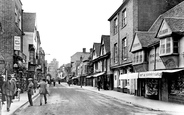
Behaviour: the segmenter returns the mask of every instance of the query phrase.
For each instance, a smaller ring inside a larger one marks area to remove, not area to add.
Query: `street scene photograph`
[[[51,1],[47,0],[0,0],[0,115],[184,115],[184,0],[55,0]]]

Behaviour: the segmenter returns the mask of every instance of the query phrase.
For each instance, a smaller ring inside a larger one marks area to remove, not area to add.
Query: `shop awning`
[[[178,72],[184,70],[184,69],[177,69],[173,70],[166,70],[154,71],[140,72],[139,74],[139,78],[162,78],[162,73],[173,73]]]
[[[129,74],[124,74],[120,75],[120,78],[118,78],[122,80],[125,79],[137,79],[138,77],[138,73],[127,73]]]
[[[92,78],[94,76],[91,75],[89,76],[85,77],[87,78]]]
[[[102,75],[106,73],[105,72],[101,72],[101,73],[94,74],[93,77],[97,77]]]
[[[76,79],[80,77],[81,76],[75,76],[77,77],[73,77],[72,79]]]

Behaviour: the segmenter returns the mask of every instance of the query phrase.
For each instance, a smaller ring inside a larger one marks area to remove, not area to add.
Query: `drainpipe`
[[[155,51],[154,56],[154,72],[156,69],[156,46],[154,46]]]

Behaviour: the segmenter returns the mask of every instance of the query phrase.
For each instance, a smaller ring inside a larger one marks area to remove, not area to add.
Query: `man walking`
[[[43,98],[44,96],[45,104],[47,104],[47,99],[46,94],[48,94],[47,87],[46,80],[44,77],[39,84],[39,89],[40,87],[39,91],[40,95],[40,105],[41,107]]]
[[[8,74],[7,81],[4,82],[3,87],[3,95],[4,93],[6,98],[7,104],[7,110],[9,113],[11,104],[12,99],[12,95],[13,96],[16,89],[15,85],[14,84],[11,80],[11,76],[9,75]]]
[[[32,78],[29,78],[28,81],[29,81],[27,93],[28,95],[28,99],[31,107],[32,106],[33,106],[32,98],[34,85],[33,86]]]

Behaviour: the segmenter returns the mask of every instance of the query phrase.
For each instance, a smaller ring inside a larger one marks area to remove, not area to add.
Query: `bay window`
[[[144,60],[144,52],[143,51],[139,51],[134,53],[133,63],[135,64],[142,63]]]
[[[178,53],[178,40],[176,40],[171,37],[166,37],[168,38],[164,38],[160,40],[160,53],[161,57],[162,55],[166,55],[174,53]]]

